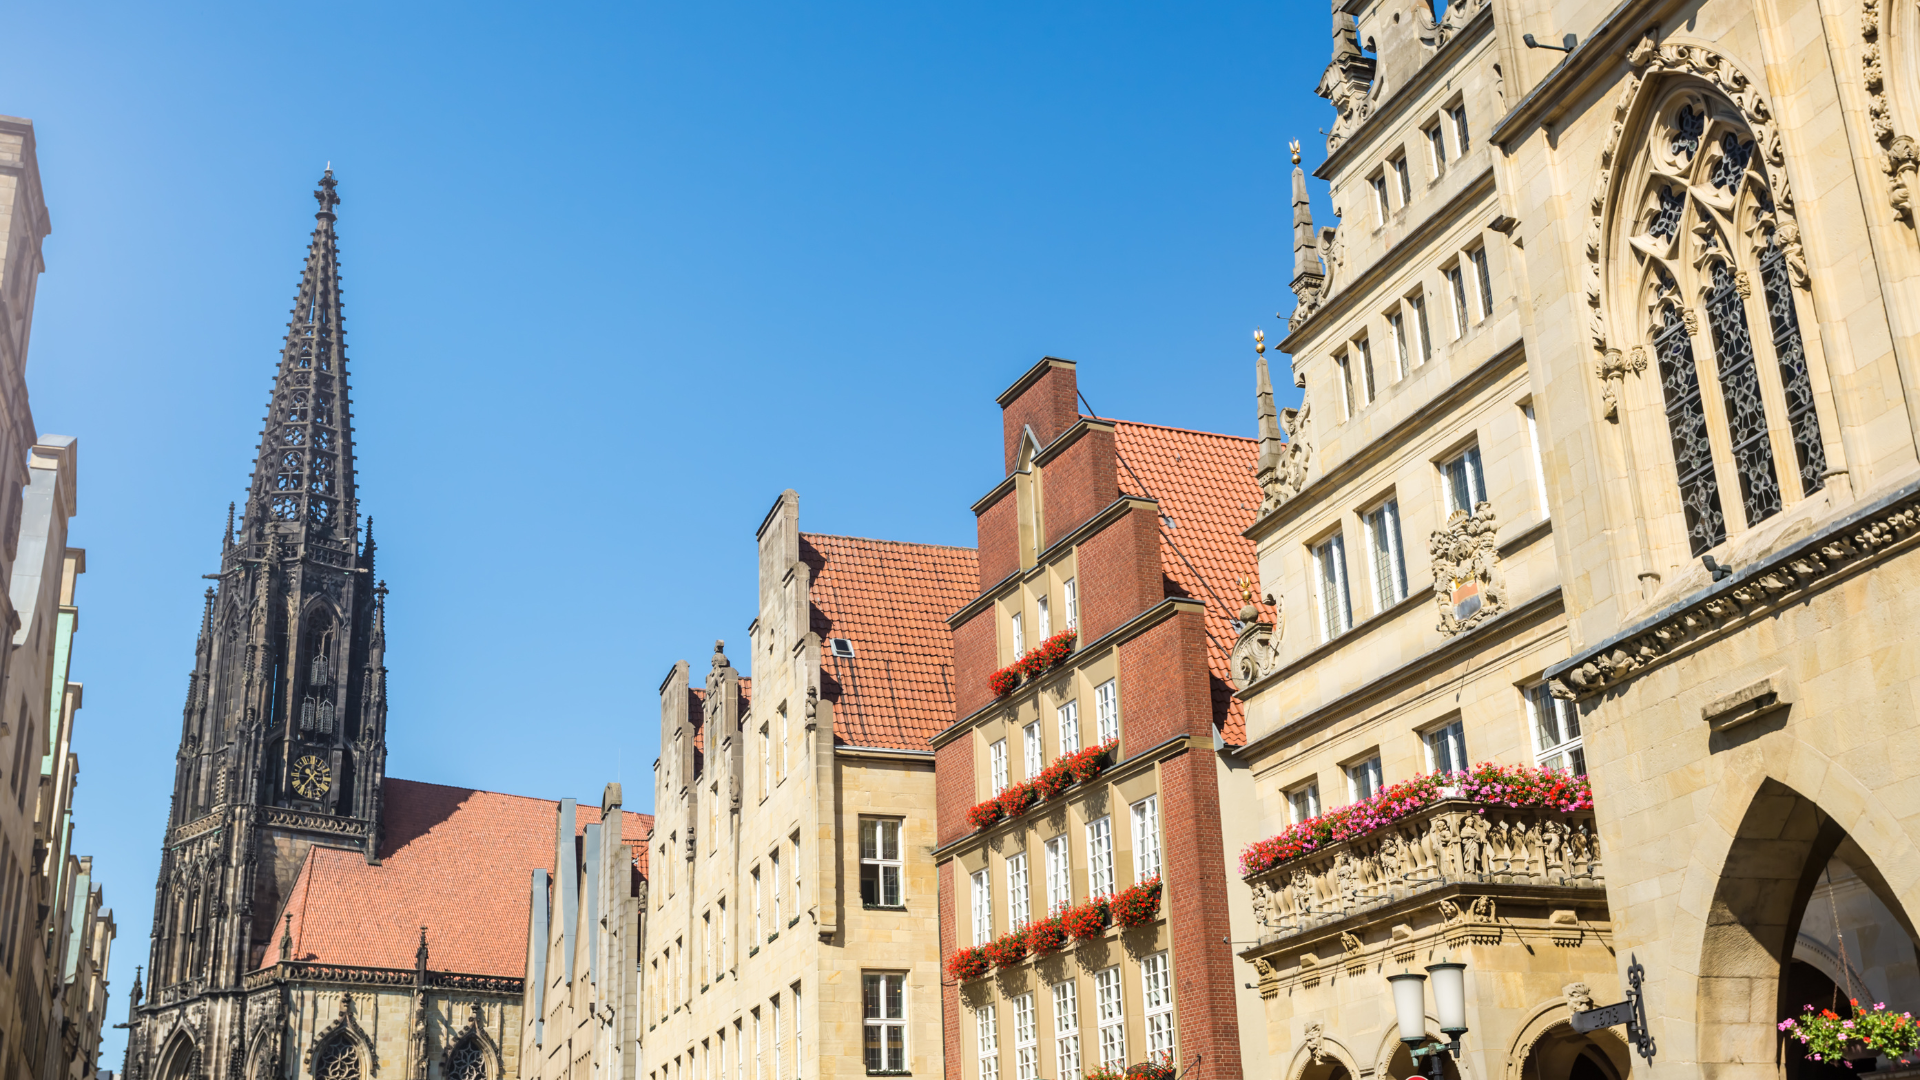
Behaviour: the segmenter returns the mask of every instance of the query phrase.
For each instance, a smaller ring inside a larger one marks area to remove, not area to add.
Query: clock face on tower
[[[308,799],[318,799],[327,793],[331,785],[331,772],[328,763],[316,755],[306,755],[294,762],[291,773],[291,786],[296,793]]]

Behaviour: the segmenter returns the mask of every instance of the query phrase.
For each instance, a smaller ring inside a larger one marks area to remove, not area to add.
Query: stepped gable
[[[954,708],[952,635],[946,617],[972,599],[979,583],[975,549],[801,533],[800,558],[810,567],[811,630],[821,638],[822,695],[834,703],[834,733],[837,744],[928,751],[930,738],[951,723]],[[852,642],[854,658],[834,656],[830,644],[832,637]]]
[[[281,919],[281,933],[292,934],[292,958],[330,964],[412,969],[422,926],[426,926],[431,970],[514,978],[524,976],[529,916],[528,875],[535,869],[553,870],[552,826],[557,801],[388,778],[384,791],[386,826],[379,865],[369,865],[359,852],[316,846],[308,854]],[[621,839],[634,845],[636,868],[645,876],[645,840],[652,828],[653,816],[622,811]],[[601,818],[598,806],[579,805],[576,816],[576,834]],[[278,961],[280,933],[276,933],[263,964]]]
[[[1119,490],[1156,499],[1161,507],[1161,556],[1170,591],[1205,602],[1205,623],[1209,636],[1208,658],[1216,720],[1228,745],[1243,745],[1247,741],[1243,704],[1232,697],[1229,659],[1237,634],[1232,625],[1241,605],[1241,580],[1260,581],[1255,545],[1242,534],[1254,524],[1263,496],[1254,474],[1259,447],[1258,440],[1114,420]]]

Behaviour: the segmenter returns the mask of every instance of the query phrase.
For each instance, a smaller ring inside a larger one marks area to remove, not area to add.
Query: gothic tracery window
[[[1777,205],[1766,161],[1746,120],[1728,100],[1700,86],[1683,86],[1668,91],[1652,111],[1637,160],[1618,174],[1628,201],[1620,207],[1626,242],[1616,251],[1631,262],[1614,279],[1636,289],[1639,328],[1622,328],[1645,344],[1658,374],[1687,544],[1697,557],[1727,539],[1733,529],[1752,526],[1822,488],[1826,463],[1804,337],[1797,318],[1795,290],[1808,287],[1796,227]],[[1738,493],[1738,510],[1722,504],[1722,488]]]
[[[361,1080],[361,1060],[359,1051],[352,1041],[344,1037],[337,1036],[314,1056],[314,1080]]]
[[[460,1041],[448,1055],[445,1080],[486,1080],[487,1075],[484,1048],[470,1035]]]

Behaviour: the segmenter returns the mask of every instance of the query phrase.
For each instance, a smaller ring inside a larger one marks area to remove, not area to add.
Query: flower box
[[[986,800],[972,807],[966,813],[967,822],[977,831],[991,827],[1003,817],[1003,811],[998,798]]]
[[[1120,891],[1109,899],[1108,906],[1113,921],[1118,927],[1129,928],[1151,923],[1159,915],[1162,886],[1161,879],[1157,876]]]
[[[1072,773],[1065,765],[1063,760],[1056,761],[1044,767],[1040,773],[1032,782],[1043,798],[1051,799],[1060,796],[1076,781]]]
[[[1082,903],[1068,907],[1059,914],[1058,919],[1069,935],[1077,941],[1088,941],[1101,937],[1109,920],[1108,902],[1103,898],[1093,898]]]
[[[1592,809],[1594,800],[1586,777],[1553,770],[1486,762],[1467,772],[1427,774],[1389,786],[1373,796],[1300,822],[1277,835],[1248,845],[1239,856],[1242,877],[1260,873],[1288,860],[1336,843],[1369,834],[1446,798],[1509,807],[1542,807],[1565,812]]]
[[[1003,969],[1016,965],[1027,957],[1027,945],[1022,931],[1016,930],[1000,936],[983,947],[987,959],[997,968]]]
[[[989,971],[990,963],[984,947],[968,947],[955,950],[948,958],[945,966],[948,978],[957,982],[970,981],[984,976]]]
[[[1110,766],[1118,750],[1118,740],[1111,740],[1098,746],[1087,748],[1059,760],[1077,782],[1087,782],[1096,778]]]
[[[1104,1065],[1085,1070],[1083,1074],[1085,1080],[1172,1080],[1177,1073],[1171,1062],[1150,1060],[1122,1068]]]
[[[1070,628],[1051,636],[1004,668],[998,669],[989,676],[989,688],[995,697],[1004,697],[1020,685],[1023,679],[1032,679],[1046,672],[1072,654],[1074,642],[1077,638],[1077,630]]]
[[[1041,958],[1058,952],[1066,946],[1069,934],[1058,916],[1047,918],[1027,924],[1023,932],[1028,950],[1035,958]]]
[[[1884,1003],[1877,1003],[1869,1010],[1862,1010],[1857,999],[1851,999],[1852,1015],[1844,1018],[1830,1009],[1815,1010],[1811,1005],[1806,1006],[1801,1016],[1779,1022],[1778,1029],[1802,1044],[1812,1061],[1853,1065],[1846,1057],[1849,1050],[1862,1057],[1867,1051],[1878,1056],[1896,1059],[1901,1065],[1909,1064],[1908,1056],[1920,1049],[1920,1029],[1910,1012],[1889,1012]]]
[[[1025,812],[1041,800],[1041,793],[1030,783],[1016,783],[1003,790],[997,798],[1002,814],[1006,818],[1013,818]]]
[[[1015,665],[994,671],[989,677],[989,687],[995,698],[1007,696],[1020,684],[1020,674]]]

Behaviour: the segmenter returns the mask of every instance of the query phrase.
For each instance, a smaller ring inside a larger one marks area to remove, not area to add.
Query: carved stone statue
[[[1437,903],[1437,908],[1444,924],[1450,925],[1460,921],[1462,914],[1460,907],[1447,900],[1443,899]]]
[[[1312,892],[1310,880],[1304,869],[1295,869],[1292,881],[1294,905],[1297,915],[1304,918],[1312,913]]]
[[[1278,633],[1279,607],[1275,602],[1275,622],[1269,623],[1263,619],[1261,610],[1253,601],[1253,584],[1251,579],[1242,579],[1243,605],[1237,613],[1242,629],[1230,655],[1230,671],[1236,687],[1243,690],[1278,667],[1278,649],[1274,643]]]
[[[1496,539],[1497,521],[1490,503],[1482,501],[1471,512],[1455,510],[1443,528],[1430,534],[1430,551],[1434,576],[1433,590],[1440,614],[1439,631],[1450,636],[1470,630],[1506,610],[1504,583],[1499,569]]]
[[[1488,838],[1491,829],[1484,818],[1476,813],[1463,818],[1460,824],[1460,862],[1463,876],[1484,874],[1487,870]]]
[[[1342,931],[1339,940],[1344,951],[1349,959],[1355,958],[1364,950],[1364,945],[1360,938],[1348,931]]]
[[[1496,921],[1496,905],[1494,899],[1488,896],[1480,896],[1473,901],[1470,908],[1473,921],[1481,923],[1491,923]]]
[[[1576,982],[1563,986],[1563,994],[1567,999],[1570,1010],[1575,1013],[1590,1011],[1595,1007],[1590,988],[1586,983]]]
[[[1303,1035],[1303,1043],[1309,1054],[1311,1062],[1317,1064],[1323,1062],[1324,1040],[1324,1023],[1317,1020],[1306,1024]]]

